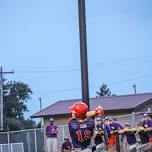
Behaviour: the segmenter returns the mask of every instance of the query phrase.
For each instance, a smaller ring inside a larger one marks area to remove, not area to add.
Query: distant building
[[[90,98],[90,108],[91,110],[95,109],[98,105],[101,105],[103,107],[106,116],[112,115],[118,117],[118,120],[122,123],[126,122],[130,122],[131,124],[135,124],[141,119],[141,115],[140,114],[146,111],[150,111],[152,108],[152,93],[143,93],[139,94],[124,95],[116,96],[108,96],[104,97]],[[48,119],[49,117],[53,117],[55,119],[55,123],[59,125],[66,125],[67,123],[67,121],[70,116],[69,110],[68,107],[69,107],[75,103],[76,102],[81,100],[79,99],[73,99],[71,100],[62,100],[58,101],[44,109],[32,115],[31,118],[38,118],[42,117],[44,120],[44,125],[46,126],[48,123]],[[140,112],[139,115],[130,115],[128,114],[138,113],[136,112]],[[127,115],[123,117],[119,117],[123,115]]]

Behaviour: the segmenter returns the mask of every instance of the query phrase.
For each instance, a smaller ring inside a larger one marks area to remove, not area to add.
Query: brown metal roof
[[[133,109],[149,101],[150,99],[152,102],[152,93],[143,93],[141,94],[124,95],[118,96],[112,96],[96,98],[90,98],[90,108],[91,110],[95,109],[98,105],[101,105],[105,111],[116,110],[122,110]],[[68,114],[69,112],[68,106],[69,107],[75,103],[76,102],[81,100],[78,99],[70,100],[64,100],[58,101],[55,103],[40,111],[36,113],[31,116],[33,118],[45,116],[49,115],[53,115]]]

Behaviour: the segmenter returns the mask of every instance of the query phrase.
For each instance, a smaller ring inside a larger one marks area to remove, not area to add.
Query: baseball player
[[[114,120],[112,116],[110,117],[109,118],[109,125],[111,129],[111,132],[109,136],[109,142],[108,140],[109,146],[109,152],[114,152],[116,148],[119,152],[120,149],[119,138],[118,139],[119,135],[118,134],[119,130],[123,129],[122,128],[121,125]]]
[[[61,148],[61,152],[72,152],[73,148],[72,144],[69,139],[70,138],[66,137],[64,139],[64,143],[63,143]]]
[[[152,143],[152,131],[151,133],[152,129],[152,120],[147,113],[144,113],[143,120],[143,124],[144,130],[148,132],[149,138],[149,142]]]
[[[48,152],[57,152],[57,138],[58,130],[58,126],[54,125],[54,119],[53,118],[49,118],[49,122],[50,124],[46,127],[45,134],[47,137],[47,148]]]
[[[110,125],[105,124],[103,118],[101,116],[97,116],[95,120],[94,136],[93,137],[96,147],[96,152],[100,152],[105,150],[103,149],[105,149],[107,144],[108,144],[108,134],[110,134],[111,130],[109,126]]]
[[[140,151],[138,152],[143,151],[152,151],[152,120],[148,115],[147,113],[144,113],[142,122],[138,125],[140,125],[138,130],[138,134],[139,134],[141,140],[141,144],[137,147],[137,152]]]
[[[74,145],[74,150],[77,152],[92,152],[90,145],[91,143],[91,138],[93,134],[94,126],[95,128],[94,119],[89,116],[102,115],[103,113],[103,111],[101,107],[96,108],[95,111],[88,112],[88,107],[85,103],[81,102],[77,102],[71,107],[69,107],[69,108],[72,113],[72,118],[70,118],[68,122],[69,130],[72,141],[73,147]]]
[[[131,125],[129,123],[125,123],[124,128],[125,129],[120,130],[119,133],[125,135],[126,136],[127,144],[127,151],[130,152],[136,152],[136,148],[138,145],[136,138],[136,135],[135,137],[137,129],[135,128],[131,128]],[[126,148],[125,146],[124,148]]]

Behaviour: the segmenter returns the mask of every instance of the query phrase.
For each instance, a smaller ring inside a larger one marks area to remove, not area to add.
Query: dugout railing
[[[0,144],[0,152],[24,152],[24,148],[23,143],[12,143],[8,144]]]

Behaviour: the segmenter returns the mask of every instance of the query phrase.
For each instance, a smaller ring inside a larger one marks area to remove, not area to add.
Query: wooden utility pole
[[[13,74],[14,72],[15,71],[7,72],[3,71],[2,66],[0,69],[0,131],[3,131],[3,79],[4,81],[3,75],[6,74]]]

